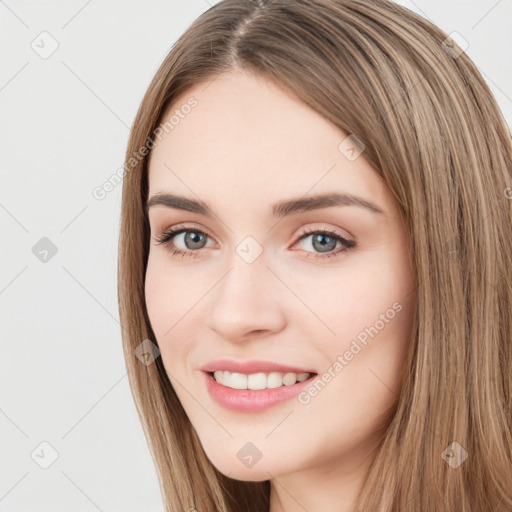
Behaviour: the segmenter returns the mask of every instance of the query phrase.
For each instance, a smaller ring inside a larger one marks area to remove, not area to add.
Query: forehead
[[[310,191],[316,193],[337,189],[369,196],[384,203],[387,199],[384,183],[363,156],[351,162],[339,149],[339,145],[348,135],[278,84],[263,77],[237,71],[197,84],[175,100],[162,121],[169,123],[152,149],[149,170],[150,195],[164,191],[174,191],[189,195],[197,195],[220,200],[236,200],[231,192],[235,186],[238,193],[242,192],[245,199],[268,197],[269,202],[281,200],[283,196],[304,195]]]

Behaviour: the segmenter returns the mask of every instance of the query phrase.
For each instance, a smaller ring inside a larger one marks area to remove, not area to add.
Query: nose
[[[208,327],[214,331],[223,339],[235,342],[247,341],[255,337],[275,334],[284,328],[286,321],[285,303],[286,297],[283,296],[282,284],[266,266],[266,261],[262,256],[250,264],[237,256],[231,260],[232,266],[209,295]]]

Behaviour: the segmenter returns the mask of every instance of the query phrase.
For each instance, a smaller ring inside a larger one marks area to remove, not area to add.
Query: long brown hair
[[[148,188],[148,158],[159,124],[176,97],[198,82],[213,80],[222,73],[241,68],[277,81],[342,130],[358,137],[365,145],[364,156],[393,192],[411,239],[417,285],[413,329],[403,383],[396,410],[355,506],[355,511],[489,512],[512,509],[512,284],[512,144],[510,131],[494,98],[473,62],[443,31],[411,11],[386,0],[223,0],[202,14],[176,42],[158,70],[143,99],[133,125],[126,154],[119,247],[118,288],[124,352],[131,389],[157,470],[167,512],[182,512],[195,509],[199,512],[269,511],[269,482],[242,482],[225,477],[210,463],[171,385],[159,356],[152,364],[142,364],[135,351],[145,339],[157,344],[145,309],[144,282],[151,233],[145,211]],[[457,467],[447,462],[454,446],[468,457]]]

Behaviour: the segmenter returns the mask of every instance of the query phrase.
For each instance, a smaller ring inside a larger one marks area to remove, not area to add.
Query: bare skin
[[[338,147],[347,135],[284,89],[266,79],[236,71],[193,87],[174,102],[172,112],[193,97],[199,102],[153,149],[149,171],[149,197],[165,192],[209,203],[213,216],[156,205],[150,208],[151,242],[145,288],[148,312],[168,376],[211,462],[222,473],[238,480],[271,481],[271,512],[351,511],[386,426],[401,385],[403,362],[409,343],[414,301],[414,281],[408,253],[408,241],[392,193],[362,154],[352,162]],[[242,361],[260,359],[316,370],[320,378],[326,371],[332,378],[313,396],[308,394],[288,400],[259,413],[228,410],[214,401],[207,391],[201,366],[220,357]],[[356,205],[329,206],[272,219],[272,205],[284,200],[335,192],[353,194],[377,205],[382,214]],[[257,463],[248,468],[236,454],[249,441],[262,453]],[[154,240],[175,225],[188,229],[163,245]],[[240,244],[250,254],[263,250],[250,264],[236,251]],[[173,249],[194,253],[195,257],[171,254]],[[339,236],[356,243],[348,250]],[[302,234],[326,229],[326,235]]]

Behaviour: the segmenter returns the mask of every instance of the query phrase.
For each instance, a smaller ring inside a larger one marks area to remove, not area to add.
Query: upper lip
[[[248,374],[273,372],[290,373],[316,373],[314,370],[306,368],[301,368],[293,366],[285,365],[276,362],[259,360],[238,361],[226,359],[221,359],[208,362],[200,369],[205,372],[225,371]]]

